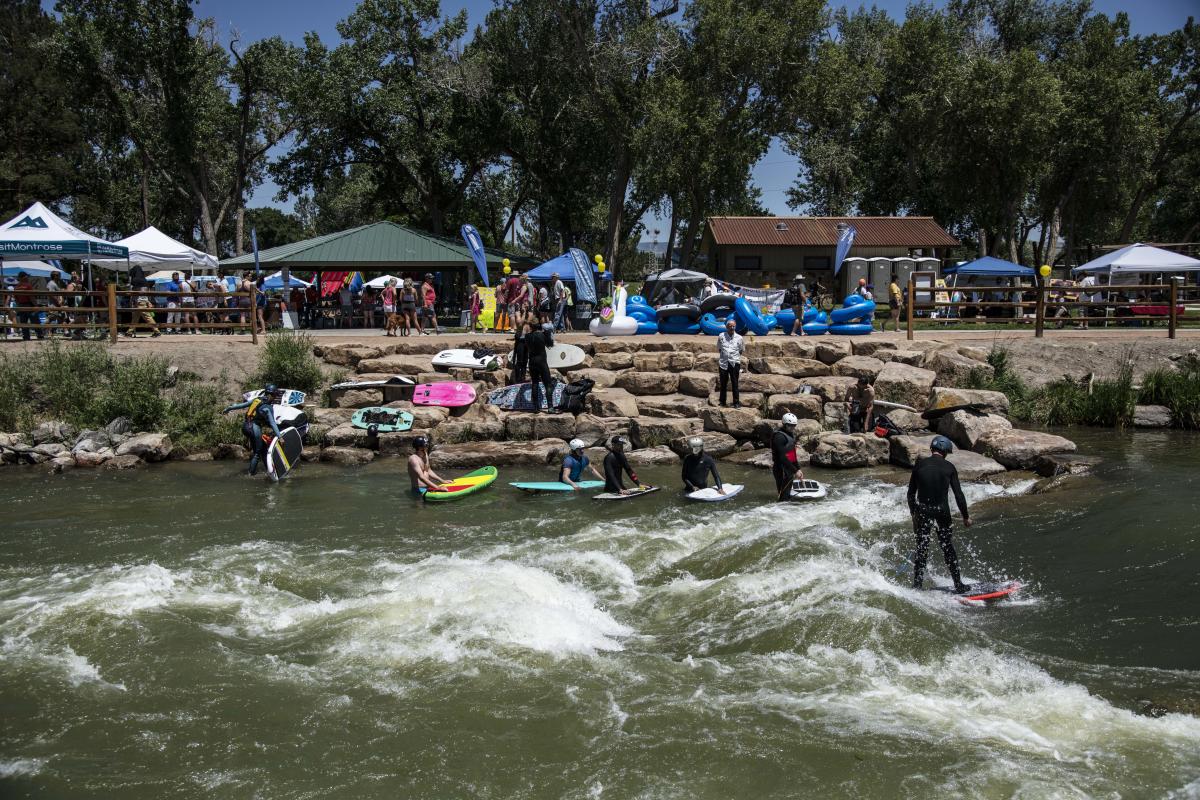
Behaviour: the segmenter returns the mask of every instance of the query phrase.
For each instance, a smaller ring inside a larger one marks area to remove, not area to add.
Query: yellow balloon
[[[1050,276],[1052,270],[1049,265],[1042,265],[1039,270],[1039,274],[1044,278]]]
[[[603,262],[603,256],[600,254],[596,254],[594,257],[594,261],[598,264],[604,263]]]
[[[510,266],[510,261],[507,257],[502,260],[502,266],[507,270]]]
[[[606,270],[606,266],[603,261],[598,261],[598,269],[599,273],[603,274]]]
[[[503,268],[503,274],[508,275],[511,273],[511,268],[506,263]]]

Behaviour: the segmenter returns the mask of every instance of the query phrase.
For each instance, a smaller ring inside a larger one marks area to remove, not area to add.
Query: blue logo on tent
[[[33,217],[27,216],[11,226],[10,229],[24,228],[41,229],[47,229],[49,225],[40,217]]]

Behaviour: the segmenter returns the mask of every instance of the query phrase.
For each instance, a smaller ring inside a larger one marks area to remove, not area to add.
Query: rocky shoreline
[[[747,339],[741,409],[717,406],[717,360],[712,341],[661,342],[633,337],[593,340],[586,345],[587,358],[582,366],[559,374],[564,381],[586,376],[596,382],[585,412],[577,415],[510,412],[486,404],[482,395],[504,383],[504,373],[433,372],[429,357],[442,347],[433,341],[317,346],[314,353],[334,368],[355,372],[362,381],[404,374],[424,383],[453,379],[471,383],[482,397],[474,405],[453,411],[385,397],[381,389],[353,390],[334,394],[328,407],[306,406],[309,425],[304,458],[347,465],[364,464],[378,457],[408,455],[413,437],[426,435],[436,444],[431,457],[435,468],[450,470],[488,464],[499,466],[547,466],[560,456],[568,439],[581,438],[593,449],[617,433],[631,440],[630,461],[636,465],[677,463],[689,437],[700,435],[715,458],[756,467],[770,467],[770,455],[765,444],[785,412],[798,415],[802,463],[832,470],[889,465],[911,467],[937,433],[950,437],[959,449],[950,457],[965,479],[979,479],[1010,471],[1033,471],[1045,477],[1086,471],[1089,461],[1070,440],[1052,433],[1015,429],[1007,417],[1008,399],[1001,393],[958,388],[976,371],[990,371],[985,350],[942,342],[892,343],[865,339],[811,341],[781,337]],[[116,419],[102,430],[78,431],[62,423],[44,422],[30,434],[0,434],[0,462],[40,464],[56,472],[75,467],[126,469],[168,460],[200,461],[249,458],[243,447],[230,443],[197,452],[175,446],[164,433],[132,431],[128,420]],[[888,414],[902,433],[886,439],[870,434],[844,434],[843,394],[862,375],[874,380],[877,398],[925,410],[975,403],[989,411],[981,416],[957,410],[930,424],[918,414],[897,409]],[[408,410],[415,416],[412,431],[373,436],[349,423],[355,409],[380,405]],[[464,345],[495,346],[494,338]]]

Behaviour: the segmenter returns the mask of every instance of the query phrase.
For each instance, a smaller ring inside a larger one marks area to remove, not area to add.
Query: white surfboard
[[[411,387],[416,385],[416,380],[410,376],[395,375],[383,380],[361,381],[353,380],[332,384],[330,389],[334,391],[361,390],[376,388],[405,387]]]
[[[877,407],[884,409],[896,409],[903,410],[915,413],[920,413],[916,408],[903,404],[888,401],[876,400],[872,403]]]
[[[811,500],[823,498],[827,495],[827,489],[825,485],[813,480],[794,480],[788,495],[790,499],[797,500]]]
[[[448,349],[440,352],[433,357],[432,364],[435,370],[443,370],[453,368],[463,368],[475,370],[494,370],[499,369],[501,365],[499,356],[493,355],[488,355],[476,357],[472,349]]]
[[[584,363],[587,354],[581,347],[570,344],[555,344],[547,349],[547,365],[553,369],[571,369]],[[514,355],[510,352],[508,359],[510,363],[514,360]]]
[[[306,393],[298,390],[283,389],[282,392],[282,399],[275,405],[292,406],[299,406],[304,404],[306,399]],[[263,389],[243,393],[243,399],[247,401],[254,399],[262,395]]]
[[[736,484],[724,484],[725,494],[721,494],[716,487],[711,487],[695,491],[687,494],[686,497],[693,500],[708,502],[719,502],[731,499],[743,491],[744,486]]]

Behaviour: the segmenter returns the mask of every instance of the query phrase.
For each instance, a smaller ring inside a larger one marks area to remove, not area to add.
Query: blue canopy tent
[[[943,275],[952,275],[999,278],[1008,277],[1034,277],[1035,271],[1031,268],[990,256],[986,256],[968,262],[943,268]]]
[[[570,253],[564,253],[530,270],[526,274],[530,280],[536,280],[549,281],[556,272],[564,282],[574,282],[576,278],[575,260],[571,257]],[[597,264],[589,261],[594,275],[598,272]]]
[[[284,282],[282,276],[282,271],[272,274],[264,279],[262,286],[264,291],[268,291],[281,290],[285,288]],[[308,288],[311,284],[301,280],[293,275],[289,275],[287,287]],[[360,274],[357,278],[361,287],[361,278]]]

